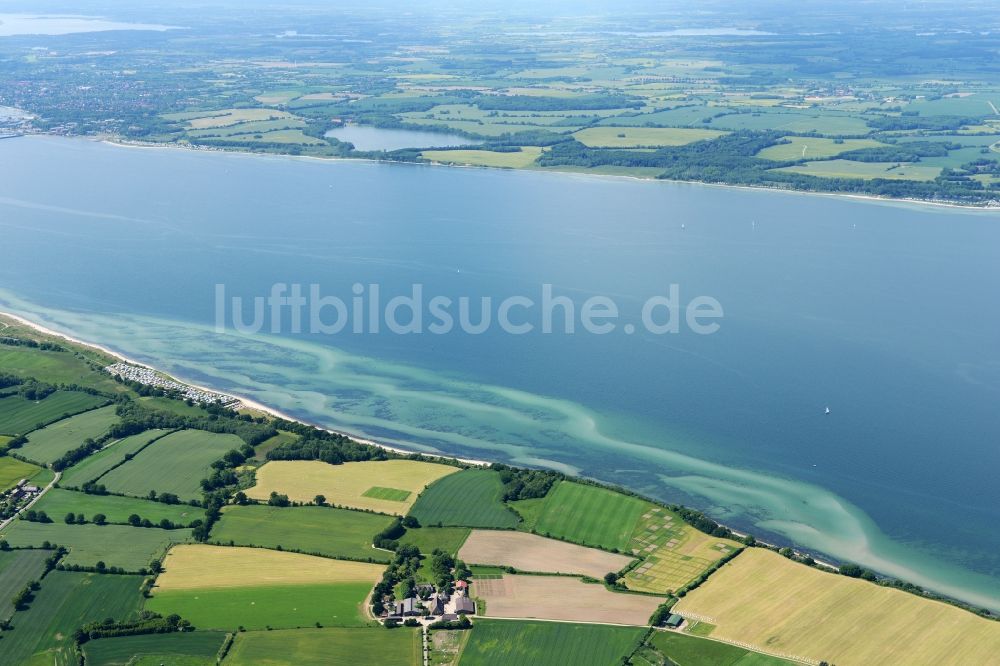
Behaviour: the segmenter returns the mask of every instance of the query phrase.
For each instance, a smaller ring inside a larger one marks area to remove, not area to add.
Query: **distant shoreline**
[[[798,190],[766,186],[757,186],[689,180],[663,179],[633,175],[591,173],[557,168],[543,169],[538,167],[516,168],[458,164],[437,161],[415,162],[376,159],[364,157],[328,157],[252,151],[248,150],[167,143],[151,143],[128,140],[117,137],[71,136],[40,133],[26,136],[47,136],[67,138],[85,139],[123,148],[154,149],[178,149],[199,152],[210,152],[316,160],[324,162],[347,162],[352,161],[368,163],[501,171],[545,173],[592,178],[619,179],[639,182],[683,184],[758,192],[772,192],[794,195],[819,196],[868,202],[932,207],[974,212],[1000,212],[1000,206],[965,204],[943,201],[836,192]]]

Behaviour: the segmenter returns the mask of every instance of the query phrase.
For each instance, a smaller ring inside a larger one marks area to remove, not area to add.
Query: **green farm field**
[[[362,493],[362,496],[377,499],[381,499],[391,501],[404,502],[409,498],[412,493],[408,491],[390,488],[375,486]]]
[[[240,587],[156,590],[153,597],[147,600],[145,608],[166,615],[176,613],[189,620],[197,627],[207,629],[234,630],[241,626],[250,629],[313,627],[318,622],[324,626],[361,627],[371,624],[363,615],[362,605],[372,588],[372,582],[344,582],[288,585],[264,585]]]
[[[135,514],[156,524],[165,519],[179,525],[186,525],[195,519],[204,519],[204,509],[184,504],[173,505],[141,499],[111,495],[95,495],[69,490],[54,488],[43,496],[33,508],[44,511],[55,521],[62,521],[67,513],[83,514],[88,522],[97,514],[104,514],[108,523],[127,523],[130,515]]]
[[[421,662],[421,644],[420,633],[417,629],[401,628],[390,631],[378,628],[323,628],[239,633],[224,663],[228,666],[326,666],[330,664],[378,664],[382,666],[418,666]]]
[[[806,137],[790,136],[785,138],[789,143],[774,145],[759,152],[756,156],[777,161],[790,161],[833,157],[847,151],[883,146],[881,142],[869,139],[843,139],[838,141],[830,138]]]
[[[134,616],[140,605],[142,576],[108,575],[52,571],[44,579],[41,587],[28,609],[14,614],[11,633],[4,632],[0,654],[0,666],[76,666],[77,661],[73,648],[73,632],[83,624],[108,618],[122,620]]]
[[[68,548],[69,554],[60,562],[69,565],[94,566],[101,560],[109,567],[116,566],[129,571],[136,571],[148,566],[151,560],[161,557],[171,544],[188,540],[191,533],[188,529],[166,530],[155,528],[141,528],[119,525],[67,525],[61,522],[61,516],[55,516],[52,523],[41,523],[16,520],[0,533],[0,537],[16,547],[39,547],[46,541]]]
[[[583,129],[573,135],[578,141],[589,147],[626,148],[673,146],[688,144],[697,141],[716,138],[724,133],[718,130],[686,128],[648,128],[603,126]]]
[[[299,551],[327,556],[388,562],[392,554],[372,548],[372,537],[387,527],[394,519],[384,515],[327,507],[310,506],[281,508],[262,505],[226,506],[220,521],[212,529],[211,540],[222,544],[253,545]]]
[[[714,118],[708,127],[725,130],[766,130],[770,129],[791,132],[815,132],[827,136],[850,135],[863,135],[871,131],[863,119],[844,115],[808,115],[797,113],[766,112],[731,114]]]
[[[499,529],[516,527],[519,518],[502,502],[503,487],[498,472],[482,469],[468,469],[445,477],[426,489],[417,500],[410,513],[424,526],[453,526],[494,528]]]
[[[198,631],[193,632],[141,635],[91,640],[84,644],[83,649],[87,666],[159,666],[164,663],[173,666],[213,666],[217,663],[216,656],[226,636],[224,632]]]
[[[399,540],[401,544],[408,544],[415,545],[424,554],[429,554],[438,548],[453,555],[457,554],[471,532],[471,528],[461,527],[422,527],[413,529],[407,529],[406,533]]]
[[[585,545],[600,547],[609,550],[627,551],[634,532],[642,516],[652,505],[642,500],[602,488],[565,481],[561,481],[543,498],[512,502],[511,506],[524,517],[523,529]]]
[[[0,599],[0,620],[7,619],[14,611],[12,600],[13,594],[24,588],[30,581],[39,578],[44,568],[44,561],[52,555],[52,551],[44,550],[12,550],[8,551],[0,551],[0,591],[4,592]]]
[[[91,455],[64,471],[59,483],[59,487],[70,488],[80,488],[87,482],[96,480],[110,470],[136,454],[152,441],[167,434],[168,430],[154,429],[124,438]]]
[[[866,179],[876,179],[930,181],[937,177],[941,171],[941,167],[916,164],[906,164],[874,162],[859,162],[839,159],[812,162],[776,169],[777,171],[829,178]]]
[[[41,468],[35,465],[23,462],[17,459],[4,456],[0,456],[0,492],[3,492],[14,486],[19,480],[29,478],[36,474]]]
[[[143,450],[131,460],[109,472],[101,478],[101,483],[111,491],[137,496],[146,496],[150,490],[173,493],[183,500],[201,499],[200,480],[210,475],[211,463],[220,458],[231,449],[239,449],[244,441],[235,435],[211,433],[195,430],[185,430],[165,436]]]
[[[69,451],[83,445],[86,439],[96,439],[105,434],[118,420],[114,406],[110,405],[58,421],[28,435],[28,442],[19,452],[27,458],[42,463],[52,463]]]
[[[139,398],[139,403],[144,407],[187,417],[202,417],[206,415],[206,411],[197,405],[189,405],[184,401],[170,398],[154,396],[148,396]]]
[[[75,414],[104,404],[107,400],[101,397],[80,392],[64,391],[57,391],[40,401],[30,401],[16,395],[0,399],[0,433],[11,435],[24,434],[36,429],[39,425],[45,425],[61,419],[66,415]],[[8,368],[0,361],[0,367]]]
[[[182,545],[172,549],[163,562],[163,572],[157,578],[152,597],[147,601],[146,608],[164,614],[178,613],[200,628],[231,630],[243,626],[249,629],[308,627],[318,622],[325,626],[365,626],[369,623],[363,614],[362,603],[385,568],[379,565],[332,559],[260,548],[221,547],[212,545]]]
[[[255,447],[255,458],[259,460],[266,460],[266,456],[268,452],[279,446],[297,441],[299,436],[289,432],[283,431],[278,431],[278,433]]]
[[[50,351],[20,347],[12,347],[2,346],[0,350],[0,366],[6,372],[25,378],[32,378],[42,382],[58,385],[76,385],[112,393],[120,393],[126,390],[123,386],[115,382],[110,376],[91,365],[85,359],[91,359],[100,364],[105,364],[109,359],[104,355],[92,350],[81,350],[80,357],[69,351]],[[12,327],[18,336],[23,332],[26,337],[33,338],[38,337],[34,332],[18,323],[14,323]],[[0,327],[4,324],[0,317]],[[9,331],[5,328],[5,335]]]
[[[604,625],[527,621],[492,620],[478,619],[460,658],[460,666],[561,666],[566,663],[581,666],[616,666],[638,646],[646,632],[643,628],[621,627]]]
[[[670,631],[656,631],[648,642],[662,655],[678,666],[792,666],[795,662],[756,652],[737,646]]]

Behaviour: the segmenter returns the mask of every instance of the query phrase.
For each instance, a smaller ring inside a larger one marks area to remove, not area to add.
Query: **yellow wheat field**
[[[338,560],[259,548],[227,547],[191,544],[174,546],[163,561],[164,572],[155,581],[160,590],[184,590],[214,588],[229,588],[277,585],[316,584],[347,582],[378,582],[385,566],[366,563]]]
[[[1000,623],[987,620],[953,606],[798,564],[770,551],[755,548],[744,551],[676,605],[675,612],[716,625],[711,638],[751,644],[765,651],[830,662],[842,666],[881,664],[933,665],[944,664],[1000,664]]]
[[[405,515],[424,488],[444,476],[459,471],[456,467],[432,463],[407,460],[351,462],[340,465],[332,465],[317,461],[271,461],[256,471],[256,485],[246,492],[249,497],[266,500],[272,491],[288,495],[291,500],[311,503],[318,494],[324,495],[328,504],[359,509],[368,509],[391,514]],[[407,491],[411,494],[406,500],[396,501],[363,495],[374,488],[386,488]]]

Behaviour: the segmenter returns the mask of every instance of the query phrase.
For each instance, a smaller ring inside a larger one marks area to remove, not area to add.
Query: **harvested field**
[[[259,548],[225,547],[193,544],[176,546],[169,551],[163,563],[164,571],[156,580],[157,589],[176,590],[249,587],[253,586],[311,584],[350,582],[376,582],[381,576],[384,567],[374,564],[337,560]]]
[[[324,495],[328,504],[359,509],[368,509],[385,513],[403,515],[409,510],[418,495],[426,486],[443,477],[459,471],[457,467],[410,460],[351,462],[340,465],[333,465],[317,461],[271,461],[256,472],[256,485],[246,492],[250,498],[267,499],[272,491],[288,495],[291,500],[311,503],[317,494]],[[404,500],[387,499],[364,495],[375,487],[392,489],[412,493]]]
[[[459,558],[468,563],[491,565],[510,566],[523,571],[579,574],[601,579],[607,572],[617,572],[631,562],[632,558],[526,533],[507,531],[482,530],[476,529],[471,534],[459,552]]]
[[[749,548],[710,577],[708,581],[679,601],[675,608],[678,613],[717,625],[710,637],[761,648],[769,652],[835,663],[841,666],[877,664],[1000,664],[1000,623],[987,620],[953,606],[864,581],[822,571],[798,564],[768,550]]]
[[[541,619],[645,626],[654,611],[665,599],[652,596],[610,592],[602,584],[587,584],[576,578],[565,576],[505,575],[498,579],[473,580],[472,595],[486,602],[485,615],[494,617],[528,619]]]

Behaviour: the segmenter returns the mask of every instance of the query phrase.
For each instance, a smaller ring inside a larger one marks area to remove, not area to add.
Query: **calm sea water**
[[[79,16],[16,14],[0,13],[0,37],[27,35],[60,35],[117,30],[140,30],[163,31],[173,28],[163,25],[119,22],[95,17]]]
[[[353,143],[356,149],[362,151],[390,151],[408,148],[451,147],[470,145],[476,142],[460,135],[425,131],[380,128],[354,125],[353,124],[327,131],[326,136],[332,137],[344,142]]]
[[[427,450],[557,467],[698,506],[735,526],[880,569],[984,605],[1000,608],[1000,507],[993,496],[1000,462],[1000,318],[994,306],[1000,281],[1000,214],[823,197],[555,174],[392,165],[116,147],[88,141],[29,137],[0,141],[0,306],[95,341],[190,379],[252,397],[314,422]],[[214,332],[216,284],[239,296],[266,295],[274,282],[315,284],[347,299],[354,283],[379,283],[386,299],[422,282],[426,294],[538,298],[542,283],[578,301],[595,294],[608,295],[633,322],[643,300],[678,284],[682,300],[705,294],[720,301],[726,313],[715,335],[589,334],[431,334],[247,335]]]

